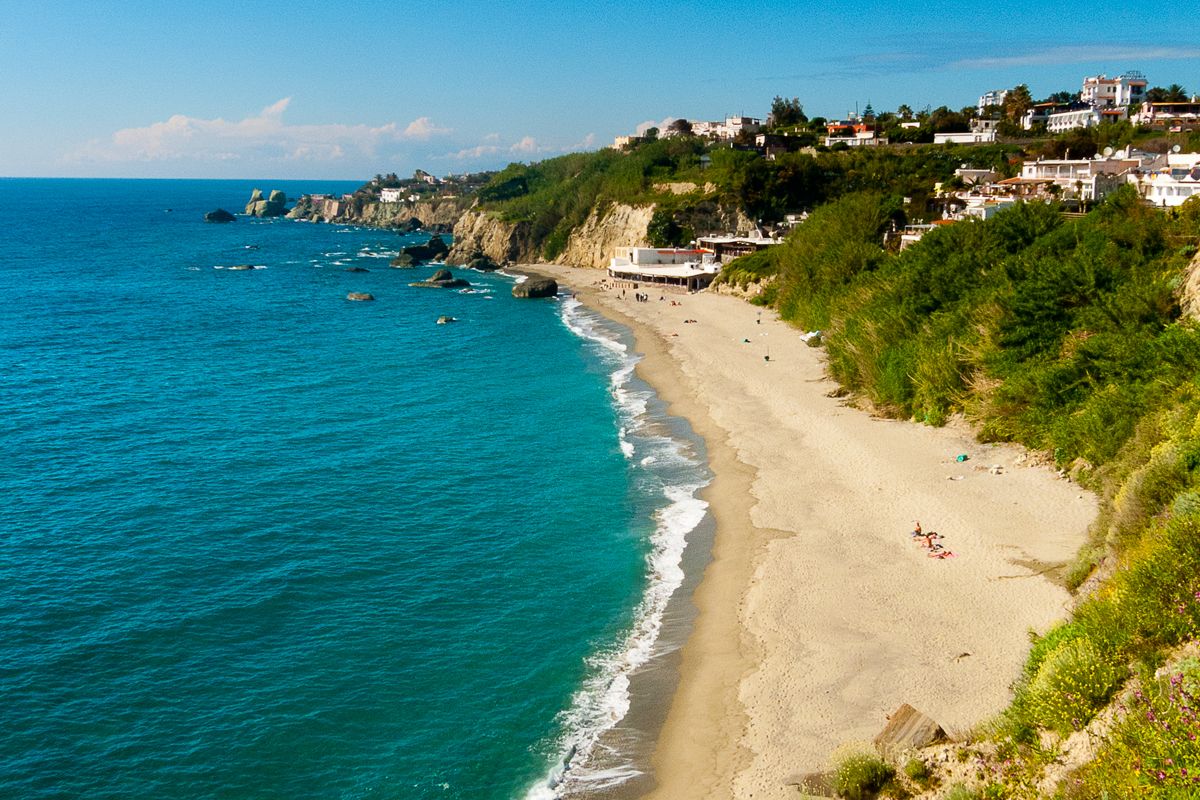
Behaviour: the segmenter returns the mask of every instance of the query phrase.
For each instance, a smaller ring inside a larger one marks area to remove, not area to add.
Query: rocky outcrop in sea
[[[255,188],[245,208],[245,214],[265,218],[285,216],[287,199],[285,193],[279,190],[272,190],[265,200],[261,189]]]
[[[410,286],[424,288],[462,288],[470,286],[470,282],[464,279],[454,277],[449,270],[442,269],[437,271],[425,281],[414,282],[409,284]]]
[[[544,298],[553,297],[557,294],[558,286],[555,280],[550,278],[532,277],[512,287],[512,295],[517,298]]]

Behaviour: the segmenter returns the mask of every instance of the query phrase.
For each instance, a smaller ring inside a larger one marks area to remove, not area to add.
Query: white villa
[[[1096,201],[1102,199],[1121,185],[1129,181],[1125,175],[1141,166],[1139,158],[1104,158],[1099,156],[1094,159],[1039,159],[1035,161],[1027,161],[1023,164],[1020,179],[1023,183],[1044,182],[1058,186],[1063,196],[1077,198],[1083,201]]]
[[[1127,107],[1087,107],[1089,108],[1067,110],[1049,114],[1046,120],[1047,131],[1056,134],[1065,132],[1077,128],[1085,128],[1096,127],[1102,122],[1113,122],[1126,119]]]
[[[383,203],[397,203],[404,201],[404,190],[400,188],[383,188],[380,193],[380,201]]]
[[[1136,186],[1140,195],[1149,202],[1159,207],[1177,207],[1193,197],[1200,197],[1200,153],[1170,153],[1160,158],[1148,169],[1141,170],[1130,176],[1130,182]]]
[[[1009,92],[1007,89],[998,89],[986,92],[979,97],[978,104],[978,112],[980,116],[983,116],[989,106],[1001,106],[1004,102]]]
[[[1144,75],[1137,71],[1130,71],[1111,79],[1104,75],[1084,77],[1079,100],[1095,108],[1127,108],[1142,102],[1145,96],[1147,81]]]
[[[1134,123],[1142,125],[1164,125],[1173,127],[1194,126],[1200,123],[1200,99],[1193,98],[1190,102],[1145,102],[1133,117]]]

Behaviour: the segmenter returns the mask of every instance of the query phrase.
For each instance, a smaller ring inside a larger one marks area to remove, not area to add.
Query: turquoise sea
[[[602,743],[629,706],[629,678],[652,661],[667,599],[683,579],[680,551],[707,514],[696,492],[708,480],[701,446],[632,373],[636,358],[628,334],[566,297],[520,302],[509,295],[514,276],[468,273],[474,292],[409,288],[433,268],[390,269],[397,248],[424,236],[278,220],[205,224],[201,214],[219,206],[238,212],[252,189],[342,192],[356,185],[323,182],[51,180],[0,179],[4,229],[0,281],[0,798],[531,798],[586,793],[637,773],[636,756]],[[375,303],[346,302],[348,291],[372,292]],[[444,313],[461,322],[437,326]]]

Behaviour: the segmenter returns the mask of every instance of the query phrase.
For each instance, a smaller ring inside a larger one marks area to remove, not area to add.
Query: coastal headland
[[[715,479],[706,492],[717,526],[712,558],[693,599],[700,612],[682,654],[678,687],[655,749],[653,798],[791,798],[796,774],[823,769],[839,744],[872,739],[899,705],[909,703],[957,735],[1004,709],[1029,648],[1029,630],[1043,631],[1066,615],[1071,595],[1053,579],[1057,568],[1076,553],[1097,510],[1096,498],[1031,460],[1019,447],[980,444],[963,423],[937,428],[878,418],[847,404],[825,372],[821,353],[771,311],[717,293],[651,295],[636,303],[633,290],[618,290],[598,271],[537,264],[523,270],[557,279],[589,306],[632,327],[641,353],[640,374],[705,439]],[[925,531],[937,531],[950,558],[934,558],[909,535],[918,519]]]

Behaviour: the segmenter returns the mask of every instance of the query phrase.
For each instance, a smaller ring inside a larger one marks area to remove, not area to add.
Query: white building
[[[640,285],[645,284],[682,288],[688,291],[697,291],[708,286],[721,269],[713,253],[702,249],[634,247],[621,247],[615,249],[615,255],[610,261],[608,274],[615,279]]]
[[[1200,123],[1200,100],[1193,99],[1189,102],[1145,102],[1131,120],[1136,124],[1143,125],[1164,125],[1172,127],[1193,126]]]
[[[1080,95],[1080,101],[1096,108],[1125,108],[1143,101],[1148,81],[1141,72],[1130,71],[1111,79],[1104,75],[1092,76],[1084,78]]]
[[[1090,108],[1074,109],[1050,114],[1046,121],[1047,131],[1054,134],[1061,133],[1077,128],[1086,128],[1095,127],[1104,122],[1114,122],[1126,119],[1126,107],[1104,108],[1088,107]]]
[[[717,132],[718,137],[724,139],[732,139],[742,132],[751,133],[757,133],[762,127],[762,119],[740,116],[727,116],[723,124],[718,127]]]
[[[1001,106],[1006,98],[1009,90],[998,89],[989,91],[981,95],[978,101],[978,113],[982,116],[989,106]]]
[[[959,219],[970,219],[989,220],[1001,211],[1015,206],[1018,201],[1015,197],[982,197],[972,196],[966,198],[966,205],[959,214]]]
[[[625,150],[645,140],[644,137],[633,135],[619,136],[614,138],[613,148],[619,150]]]
[[[1140,195],[1149,202],[1159,207],[1177,207],[1193,197],[1200,197],[1200,153],[1169,153],[1154,160],[1150,168],[1130,176],[1130,182],[1135,185]]]
[[[1020,179],[1025,182],[1048,182],[1058,186],[1063,196],[1076,198],[1083,201],[1098,201],[1128,181],[1129,176],[1142,165],[1138,158],[1120,158],[1108,159],[1098,156],[1093,159],[1066,160],[1062,159],[1042,159],[1024,162]]]
[[[934,134],[934,144],[966,144],[991,143],[996,141],[996,132],[993,128],[992,130],[949,133],[938,133]]]
[[[955,170],[955,175],[962,179],[965,184],[972,185],[982,185],[990,183],[997,179],[998,175],[994,170],[988,169],[978,169],[964,166]]]
[[[402,202],[404,198],[403,194],[404,190],[400,188],[383,188],[380,193],[380,201],[383,203],[395,203]]]

